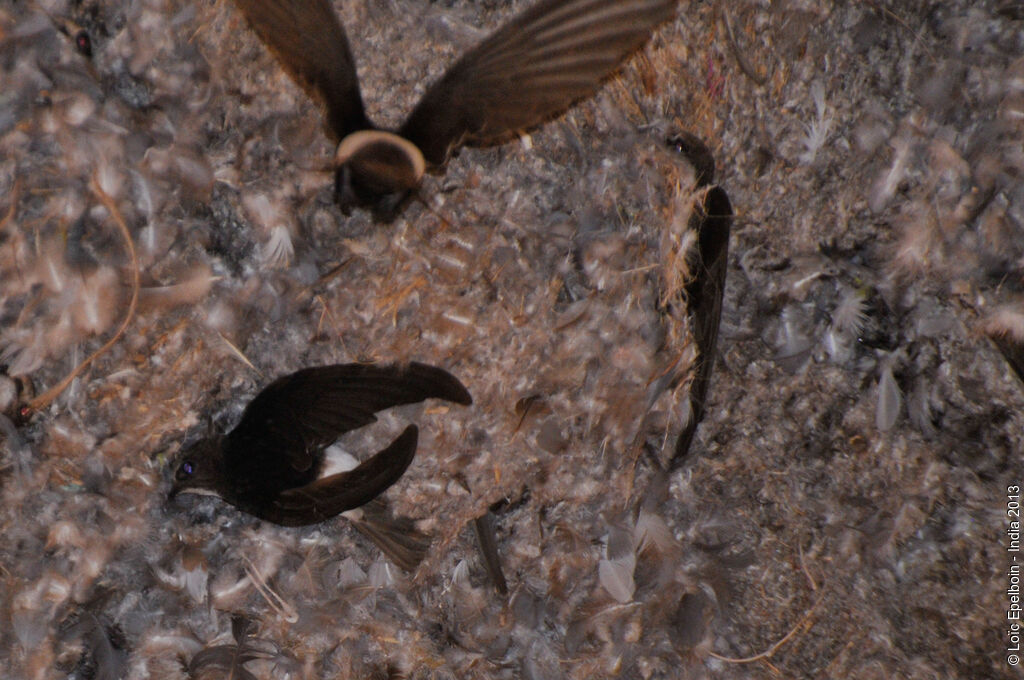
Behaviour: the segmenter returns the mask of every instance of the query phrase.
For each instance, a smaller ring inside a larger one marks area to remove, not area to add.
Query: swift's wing
[[[333,442],[342,434],[374,422],[376,412],[399,405],[415,403],[431,397],[469,405],[472,400],[465,388],[454,376],[441,368],[415,362],[406,365],[343,364],[304,369],[278,379],[258,394],[247,406],[239,423],[225,439],[225,468],[232,475],[241,476],[258,467],[260,475],[266,475],[268,470],[279,469],[282,475],[310,469],[319,450]]]
[[[234,0],[254,30],[294,78],[323,102],[326,107],[326,122],[338,140],[355,131],[372,127],[366,118],[360,94],[355,64],[345,32],[329,0]]]
[[[399,132],[418,146],[429,162],[442,165],[451,149],[465,142],[492,143],[519,131],[536,125],[568,108],[572,103],[593,93],[626,56],[643,44],[657,25],[674,15],[676,0],[543,0],[508,23],[460,59],[423,97]]]
[[[418,433],[416,426],[410,425],[392,444],[352,470],[320,479],[307,485],[282,492],[267,505],[261,516],[266,520],[286,526],[302,526],[322,522],[343,512],[362,506],[377,497],[400,479],[412,461],[416,450]]]

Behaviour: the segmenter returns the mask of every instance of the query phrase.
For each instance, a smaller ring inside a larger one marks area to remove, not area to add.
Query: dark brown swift
[[[404,474],[416,452],[418,429],[411,424],[390,445],[350,471],[324,476],[326,448],[344,433],[375,422],[375,412],[396,406],[436,398],[466,405],[473,403],[470,394],[456,378],[443,369],[419,363],[400,366],[349,364],[304,369],[278,379],[261,391],[247,406],[239,423],[228,435],[208,436],[178,454],[170,497],[183,493],[211,494],[260,519],[287,526],[315,524],[373,501]],[[362,527],[403,569],[415,567],[416,555],[403,554],[401,536],[389,536],[385,527]]]
[[[692,412],[688,422],[679,435],[670,465],[674,469],[686,461],[697,428],[704,416],[719,332],[728,261],[728,249],[733,213],[729,197],[721,186],[713,185],[706,193],[702,203],[691,215],[689,228],[697,233],[697,245],[691,264],[693,276],[684,289],[688,316],[692,324],[697,354],[689,395]],[[695,170],[697,189],[714,184],[715,162],[710,150],[701,140],[689,133],[683,133],[667,140],[668,145],[691,162]]]
[[[488,145],[507,140],[513,133],[536,126],[593,93],[622,60],[646,41],[655,26],[673,16],[677,0],[543,0],[513,19],[459,59],[426,93],[396,133],[377,129],[365,114],[353,57],[343,28],[329,0],[234,0],[254,29],[296,80],[325,104],[327,128],[339,142],[335,158],[337,200],[344,210],[359,204],[373,209],[378,218],[391,218],[419,185],[427,166],[443,166],[451,152],[464,144]]]

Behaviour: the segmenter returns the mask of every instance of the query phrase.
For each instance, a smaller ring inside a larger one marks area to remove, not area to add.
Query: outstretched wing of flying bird
[[[465,142],[486,143],[496,142],[514,132],[532,127],[568,108],[574,102],[592,93],[628,54],[643,44],[655,26],[673,16],[677,0],[543,0],[498,30],[454,64],[439,81],[429,89],[400,130],[400,134],[417,145],[429,162],[442,165],[451,149]]]
[[[257,395],[247,406],[239,423],[225,440],[225,466],[230,474],[240,477],[255,469],[269,470],[286,464],[298,472],[309,469],[318,450],[336,440],[341,434],[374,422],[376,412],[399,405],[419,402],[429,398],[438,398],[462,404],[472,404],[471,396],[456,378],[443,369],[415,362],[407,365],[389,365],[347,364],[304,369],[278,379]]]
[[[326,108],[326,120],[337,141],[355,131],[372,127],[365,115],[360,93],[355,65],[346,34],[329,0],[234,0],[260,38],[267,44],[294,78],[321,99]]]
[[[322,478],[304,486],[283,491],[263,510],[263,519],[285,526],[302,526],[324,521],[342,512],[362,506],[378,496],[399,480],[413,460],[417,445],[418,429],[410,424],[389,446],[352,470]]]

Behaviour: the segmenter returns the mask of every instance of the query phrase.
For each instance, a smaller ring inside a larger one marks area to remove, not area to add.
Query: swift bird
[[[670,466],[674,469],[686,461],[697,428],[704,416],[719,331],[728,262],[728,245],[733,217],[733,211],[728,195],[722,187],[714,185],[715,163],[710,151],[704,143],[692,134],[682,133],[667,140],[668,145],[687,158],[695,168],[697,189],[712,185],[691,218],[689,228],[697,232],[697,246],[692,265],[694,273],[692,280],[684,287],[688,315],[693,325],[693,333],[698,353],[695,370],[689,394],[692,410],[691,418],[678,437]]]
[[[348,364],[309,368],[281,377],[262,390],[246,407],[239,423],[228,435],[214,435],[189,446],[177,456],[171,498],[183,493],[212,494],[255,517],[285,526],[302,526],[321,522],[363,505],[370,513],[357,527],[373,539],[398,565],[410,570],[419,560],[426,545],[412,537],[391,534],[409,532],[408,523],[393,523],[394,532],[381,524],[380,504],[374,500],[402,476],[415,455],[419,431],[411,424],[390,445],[350,471],[325,476],[325,448],[344,433],[375,422],[375,413],[391,407],[437,398],[465,405],[473,403],[470,394],[456,378],[443,369],[419,363],[402,366]]]
[[[543,0],[513,19],[459,59],[425,94],[399,129],[395,133],[378,129],[366,117],[361,98],[355,64],[343,27],[328,0],[234,0],[251,25],[296,80],[323,101],[328,130],[339,142],[336,153],[336,199],[346,212],[354,205],[371,207],[378,218],[392,218],[419,185],[427,166],[443,166],[450,154],[464,144],[487,145],[505,141],[516,132],[536,126],[594,92],[624,58],[646,41],[655,26],[674,15],[676,0]]]

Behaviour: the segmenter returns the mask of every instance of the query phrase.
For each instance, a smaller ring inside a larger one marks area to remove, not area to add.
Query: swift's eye
[[[85,30],[81,30],[74,37],[75,44],[80,53],[87,57],[92,57],[92,47],[90,35]]]
[[[191,476],[194,472],[195,468],[193,463],[190,461],[186,461],[182,463],[180,469],[181,473],[185,476]]]

